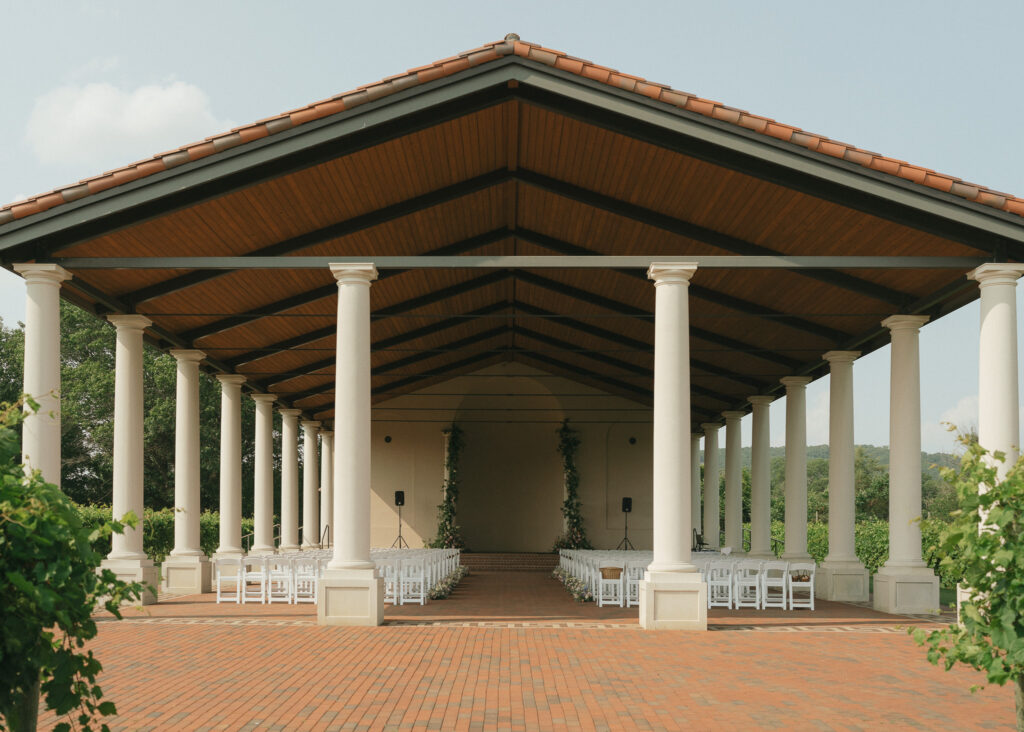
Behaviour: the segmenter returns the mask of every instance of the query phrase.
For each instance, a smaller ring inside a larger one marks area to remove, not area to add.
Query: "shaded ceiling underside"
[[[676,256],[756,254],[890,256],[1017,257],[1012,245],[884,202],[865,199],[760,165],[679,137],[659,137],[648,125],[557,95],[506,82],[472,94],[458,95],[359,135],[350,135],[244,176],[212,178],[206,187],[146,208],[124,209],[70,233],[47,236],[6,255],[4,264],[29,258],[289,255],[346,256],[614,254]],[[373,395],[375,403],[499,362],[514,360],[650,405],[652,385],[654,289],[643,270],[415,270],[384,270],[371,288]],[[889,341],[879,321],[897,312],[942,315],[976,297],[976,286],[956,270],[697,270],[690,289],[693,424],[717,420],[722,410],[746,408],[749,395],[781,392],[778,378],[792,374],[823,375],[822,353],[833,349],[874,350]],[[65,288],[65,296],[97,313],[138,312],[154,321],[148,335],[162,347],[196,348],[206,352],[211,371],[244,373],[252,390],[271,392],[315,419],[332,419],[336,286],[328,270],[93,270],[79,270]]]

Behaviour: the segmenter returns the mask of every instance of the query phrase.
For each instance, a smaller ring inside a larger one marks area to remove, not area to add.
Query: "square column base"
[[[874,577],[873,590],[873,608],[878,611],[891,614],[931,614],[938,615],[940,611],[939,594],[939,579],[930,568],[887,568],[883,566]]]
[[[327,569],[317,585],[317,621],[319,625],[376,626],[383,624],[384,608],[384,584],[382,579],[376,577],[374,570],[333,570]]]
[[[646,572],[644,580],[639,581],[639,611],[641,627],[648,630],[707,630],[707,587],[699,572]]]
[[[198,594],[211,592],[211,584],[212,564],[204,554],[195,556],[169,556],[163,563],[161,567],[162,579],[162,587],[165,592],[180,594]]]
[[[826,560],[819,567],[815,574],[815,597],[822,600],[844,602],[866,602],[870,600],[869,589],[869,573],[860,561],[831,561]]]
[[[145,588],[139,601],[143,605],[157,604],[157,597],[156,593],[160,585],[160,570],[150,559],[140,560],[112,560],[108,559],[101,562],[101,569],[109,569],[116,575],[119,580],[126,582],[141,582],[150,586],[152,590]]]

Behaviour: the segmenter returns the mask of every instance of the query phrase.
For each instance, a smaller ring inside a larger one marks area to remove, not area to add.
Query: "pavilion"
[[[925,612],[938,607],[938,581],[921,556],[919,328],[980,296],[981,301],[979,441],[1014,458],[1019,434],[1015,286],[1024,269],[1024,200],[861,149],[522,41],[512,33],[506,39],[0,209],[0,260],[27,280],[25,387],[43,406],[24,423],[24,459],[54,483],[60,483],[59,296],[111,321],[117,332],[113,507],[142,513],[142,346],[145,339],[178,360],[175,548],[162,570],[168,586],[200,590],[209,583],[209,561],[199,547],[198,370],[214,373],[223,385],[219,555],[241,554],[240,404],[243,390],[257,402],[255,552],[273,552],[272,409],[282,412],[281,548],[317,547],[329,525],[335,553],[320,587],[320,621],[335,624],[380,624],[382,590],[368,558],[393,528],[392,490],[409,491],[408,519],[421,539],[432,534],[448,425],[467,425],[464,529],[481,545],[522,551],[548,548],[560,526],[561,474],[552,436],[555,424],[568,417],[581,433],[581,491],[592,538],[609,545],[617,539],[620,497],[635,498],[634,539],[654,552],[641,592],[640,620],[646,628],[705,628],[705,588],[690,561],[693,527],[718,546],[719,431],[724,422],[725,545],[742,542],[739,419],[753,410],[751,555],[770,556],[768,418],[771,401],[786,394],[786,557],[806,557],[805,385],[828,372],[830,379],[829,554],[819,570],[817,594],[825,599],[868,600],[868,575],[854,553],[853,360],[891,341],[890,559],[874,578],[874,606],[887,612]],[[107,563],[122,576],[157,581],[137,530],[116,538]],[[299,511],[299,425],[304,436],[303,516]],[[702,502],[699,462],[701,436],[709,485]]]

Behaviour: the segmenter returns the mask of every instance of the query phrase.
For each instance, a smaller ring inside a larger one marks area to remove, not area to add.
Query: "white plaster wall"
[[[581,442],[577,460],[585,526],[591,540],[597,548],[614,548],[623,536],[622,496],[632,496],[634,509],[629,518],[629,538],[638,549],[651,547],[651,417],[650,408],[565,379],[556,379],[522,364],[508,363],[462,376],[374,406],[372,440],[371,545],[390,546],[397,535],[398,514],[393,504],[394,490],[406,491],[403,535],[412,547],[422,546],[436,531],[436,508],[441,499],[443,429],[455,421],[464,429],[459,520],[470,549],[478,551],[549,551],[561,528],[562,479],[556,432],[564,416],[580,434]]]

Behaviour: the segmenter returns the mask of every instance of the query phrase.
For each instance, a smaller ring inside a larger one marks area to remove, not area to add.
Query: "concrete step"
[[[471,572],[518,572],[522,571],[537,572],[551,572],[558,564],[558,555],[550,553],[494,553],[462,552],[461,557],[461,564],[467,566]]]

